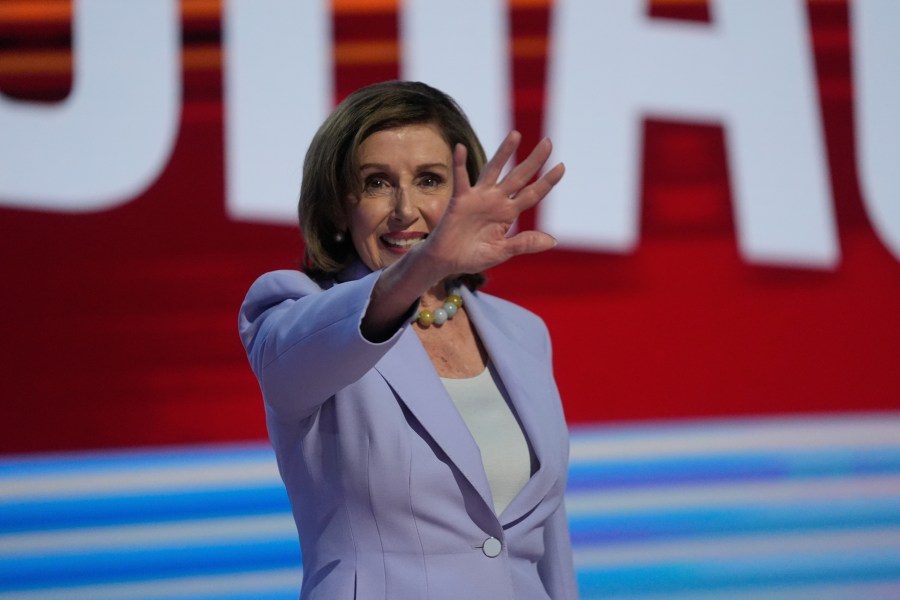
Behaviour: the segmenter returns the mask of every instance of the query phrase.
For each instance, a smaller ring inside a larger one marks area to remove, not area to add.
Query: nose
[[[393,198],[394,204],[391,219],[397,223],[404,225],[410,225],[415,219],[415,209],[412,197],[405,185],[399,185],[395,187]]]

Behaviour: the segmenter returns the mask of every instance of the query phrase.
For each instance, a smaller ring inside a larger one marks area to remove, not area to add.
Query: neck
[[[461,287],[461,284],[457,283],[454,278],[448,278],[434,285],[422,295],[420,303],[421,307],[437,307],[444,303],[451,287]]]

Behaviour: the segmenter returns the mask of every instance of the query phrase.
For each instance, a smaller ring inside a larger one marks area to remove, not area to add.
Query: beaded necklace
[[[453,318],[462,306],[463,302],[461,295],[461,290],[458,285],[454,285],[448,288],[448,294],[442,306],[431,311],[426,309],[420,310],[415,316],[413,320],[418,322],[421,327],[428,327],[433,324],[438,326]]]

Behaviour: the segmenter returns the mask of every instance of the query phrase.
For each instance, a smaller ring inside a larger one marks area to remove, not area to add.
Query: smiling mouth
[[[398,237],[383,235],[380,237],[381,241],[389,248],[402,249],[408,249],[422,242],[427,238],[427,234],[422,235]]]

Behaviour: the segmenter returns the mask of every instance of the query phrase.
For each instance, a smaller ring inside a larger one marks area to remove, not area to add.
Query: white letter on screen
[[[73,4],[73,80],[71,94],[60,103],[45,104],[0,98],[0,205],[65,212],[82,212],[108,209],[121,205],[143,192],[157,177],[169,159],[177,133],[181,108],[180,13],[176,0],[82,0]]]
[[[238,220],[294,224],[297,220],[296,208],[305,152],[317,129],[330,110],[333,102],[332,45],[329,2],[322,0],[228,0],[224,6],[226,137],[226,205],[228,215]]]
[[[749,262],[820,267],[833,267],[839,256],[804,2],[800,0],[711,0],[711,25],[648,18],[645,0],[560,0],[554,7],[548,116],[549,131],[568,170],[553,200],[542,204],[540,226],[570,246],[622,252],[633,250],[639,237],[640,125],[647,115],[697,122],[721,122],[725,128],[740,251]]]
[[[851,4],[853,73],[854,79],[858,167],[864,203],[873,226],[881,239],[896,258],[900,259],[900,162],[900,3],[893,0],[858,0]]]
[[[410,80],[421,81],[439,89],[453,97],[465,111],[484,146],[489,157],[511,129],[511,90],[509,23],[508,7],[506,0],[459,0],[452,2],[435,2],[431,0],[406,0],[401,5],[401,46],[402,78]]]

